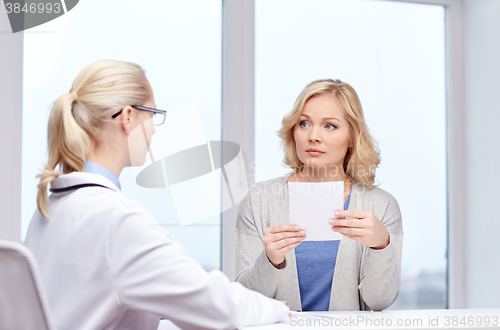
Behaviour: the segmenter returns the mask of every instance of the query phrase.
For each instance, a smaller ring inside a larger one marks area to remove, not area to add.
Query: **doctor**
[[[41,274],[57,329],[157,329],[161,317],[169,319],[182,329],[229,329],[246,325],[272,323],[285,319],[288,315],[288,309],[284,304],[247,289],[238,283],[232,283],[219,271],[206,272],[187,253],[179,243],[174,242],[140,203],[130,199],[121,192],[118,178],[123,167],[144,163],[155,125],[163,124],[166,111],[156,109],[152,90],[141,67],[132,63],[108,60],[94,63],[83,69],[74,81],[71,91],[57,99],[51,111],[48,128],[49,161],[40,176],[36,210],[29,227],[25,243],[35,255]],[[49,183],[52,194],[48,198],[47,191]]]

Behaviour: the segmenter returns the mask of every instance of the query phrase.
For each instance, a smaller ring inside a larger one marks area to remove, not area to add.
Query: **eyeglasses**
[[[153,122],[154,126],[158,126],[163,124],[165,120],[167,111],[163,110],[133,105],[129,105],[133,108],[140,110],[148,111],[153,112]],[[112,116],[113,119],[117,117],[118,115],[122,113],[123,109],[121,109],[121,110],[113,115]]]

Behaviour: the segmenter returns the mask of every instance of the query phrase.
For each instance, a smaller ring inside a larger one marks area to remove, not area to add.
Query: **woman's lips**
[[[324,152],[316,151],[307,151],[307,153],[311,156],[318,156],[324,154]]]

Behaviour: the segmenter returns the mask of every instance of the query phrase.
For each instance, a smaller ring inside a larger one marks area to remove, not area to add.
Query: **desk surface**
[[[500,329],[500,308],[496,309],[457,309],[435,310],[406,310],[374,312],[360,311],[332,312],[291,312],[293,313],[286,322],[262,326],[248,327],[243,327],[238,330],[259,330],[308,329],[356,329],[360,330],[385,329],[431,329],[435,330],[448,329]]]

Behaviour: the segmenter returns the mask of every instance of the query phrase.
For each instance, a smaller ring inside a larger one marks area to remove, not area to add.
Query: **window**
[[[404,241],[401,292],[392,309],[413,309],[446,308],[447,286],[446,277],[447,217],[445,25],[444,6],[385,1],[347,0],[256,0],[255,21],[255,183],[286,174],[288,170],[280,165],[283,157],[276,132],[280,127],[282,118],[292,107],[301,90],[308,82],[321,78],[337,78],[349,83],[356,89],[361,100],[367,123],[379,145],[382,161],[376,175],[381,188],[388,191],[398,200],[403,218]]]
[[[310,81],[320,78],[339,78],[351,84],[360,96],[368,125],[379,144],[382,160],[377,176],[381,187],[396,197],[402,210],[405,235],[404,244],[401,293],[393,308],[446,308],[446,231],[447,207],[446,176],[445,11],[443,6],[390,1],[356,0],[255,0],[255,182],[283,175],[288,171],[280,165],[282,155],[275,132],[279,129],[282,116],[289,111],[302,88]],[[164,1],[151,2],[87,0],[62,17],[25,32],[24,39],[23,134],[22,167],[22,233],[23,239],[36,203],[36,176],[46,158],[46,125],[50,103],[69,89],[78,72],[91,62],[107,58],[131,61],[143,66],[153,87],[157,105],[170,111],[191,104],[196,105],[206,140],[221,140],[221,1],[212,0]],[[221,228],[219,215],[189,226],[180,226],[169,189],[143,189],[135,184],[135,172],[127,167],[120,177],[123,191],[132,198],[140,201],[167,230],[172,238],[181,242],[206,270],[220,269]],[[154,148],[161,151],[169,145],[158,143]]]
[[[62,17],[26,32],[24,38],[23,136],[22,165],[22,235],[23,241],[30,220],[36,205],[36,177],[46,160],[46,124],[51,103],[70,89],[72,83],[79,71],[92,62],[104,59],[115,59],[136,62],[144,68],[155,93],[155,100],[159,108],[172,110],[191,105],[196,106],[206,140],[221,140],[221,100],[221,1],[213,0],[163,1],[146,2],[138,1],[106,1],[88,0],[79,3],[77,7]],[[125,168],[120,177],[123,192],[132,198],[141,201],[162,226],[166,228],[172,238],[180,242],[197,261],[207,270],[220,269],[220,215],[186,226],[180,226],[169,189],[143,189],[134,182],[136,174],[132,168]],[[173,142],[153,139],[154,152],[162,153]],[[160,136],[165,126],[159,126],[156,135]]]

